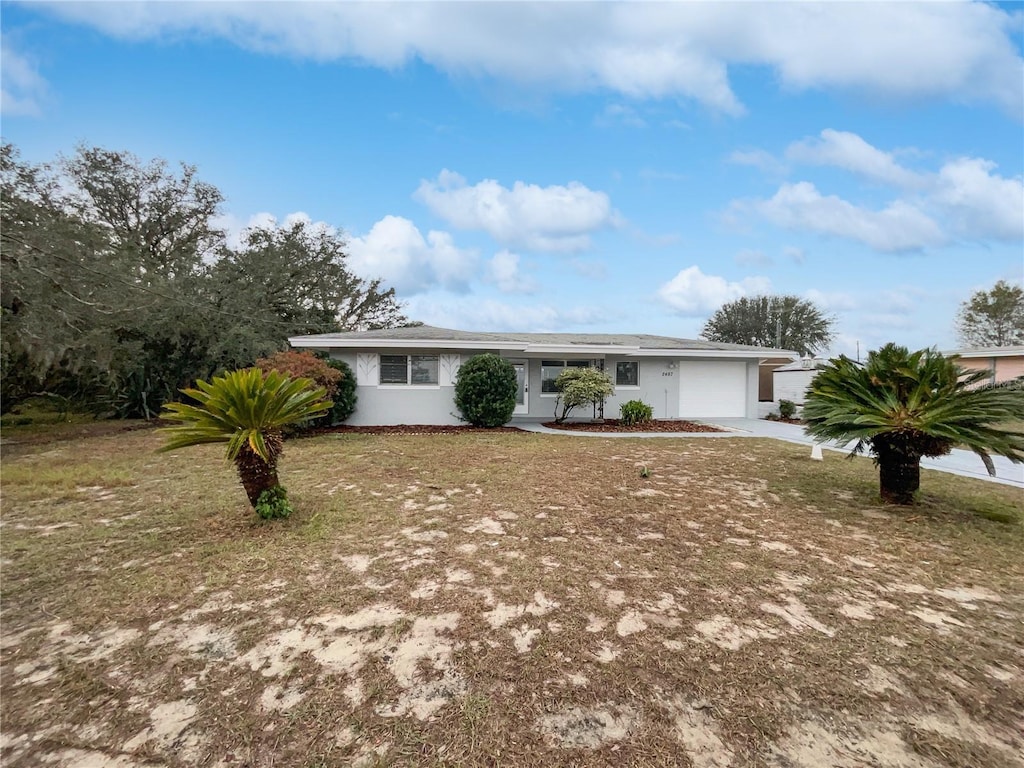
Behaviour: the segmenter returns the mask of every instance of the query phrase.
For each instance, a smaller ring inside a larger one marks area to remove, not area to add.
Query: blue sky
[[[3,3],[2,133],[31,161],[49,160],[80,142],[193,164],[227,196],[221,223],[236,236],[246,225],[303,216],[346,233],[353,268],[395,286],[410,318],[470,330],[637,332],[693,337],[722,302],[767,291],[809,297],[837,318],[836,353],[872,348],[888,341],[952,349],[954,313],[973,290],[1024,278],[1024,14],[1020,5],[971,3],[817,4],[408,3],[404,4],[152,3],[79,3]]]

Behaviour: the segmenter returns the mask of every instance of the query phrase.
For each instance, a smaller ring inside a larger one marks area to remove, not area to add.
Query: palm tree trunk
[[[920,458],[916,456],[908,457],[897,454],[879,458],[880,494],[883,502],[892,504],[909,505],[914,502],[914,496],[920,485]]]
[[[279,434],[268,433],[264,436],[271,459],[270,463],[265,461],[247,445],[242,446],[235,460],[239,476],[251,506],[255,509],[258,501],[263,492],[278,486],[279,482],[276,466],[277,460],[281,450],[282,440]]]

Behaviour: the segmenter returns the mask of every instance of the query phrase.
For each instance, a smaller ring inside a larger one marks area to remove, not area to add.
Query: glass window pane
[[[618,362],[616,365],[616,385],[623,386],[638,386],[638,361],[628,361],[626,362]]]
[[[565,366],[565,361],[541,360],[541,393],[558,393],[555,385],[555,381]]]
[[[411,356],[411,383],[422,385],[437,385],[439,381],[438,373],[439,367],[439,359],[437,355],[431,356]]]
[[[408,384],[408,358],[404,355],[380,355],[380,384]]]
[[[566,363],[567,367],[572,367],[585,368],[591,366],[591,361],[587,360],[571,360]]]

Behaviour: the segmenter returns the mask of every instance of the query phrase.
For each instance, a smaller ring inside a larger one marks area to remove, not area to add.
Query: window
[[[408,384],[408,358],[404,355],[380,355],[380,384]]]
[[[415,385],[437,385],[439,381],[438,374],[439,364],[437,355],[380,355],[380,384]]]
[[[427,385],[437,385],[439,382],[438,370],[439,372],[439,358],[435,355],[431,356],[415,355],[410,357],[410,380],[412,384]]]
[[[591,361],[587,360],[541,360],[541,393],[556,394],[558,391],[555,386],[555,381],[560,373],[567,367],[591,367]]]
[[[639,382],[638,374],[639,362],[637,361],[616,362],[615,384],[618,386],[638,386]]]

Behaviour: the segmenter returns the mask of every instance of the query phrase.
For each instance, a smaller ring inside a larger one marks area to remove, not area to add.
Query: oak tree
[[[977,291],[966,301],[961,304],[956,319],[956,326],[959,342],[966,347],[998,347],[1024,344],[1024,289],[1000,280],[989,290]]]
[[[824,312],[811,301],[790,295],[774,296],[762,295],[737,299],[721,306],[706,322],[701,332],[701,337],[710,341],[794,350],[805,354],[826,349],[834,336],[833,330],[835,319]]]

